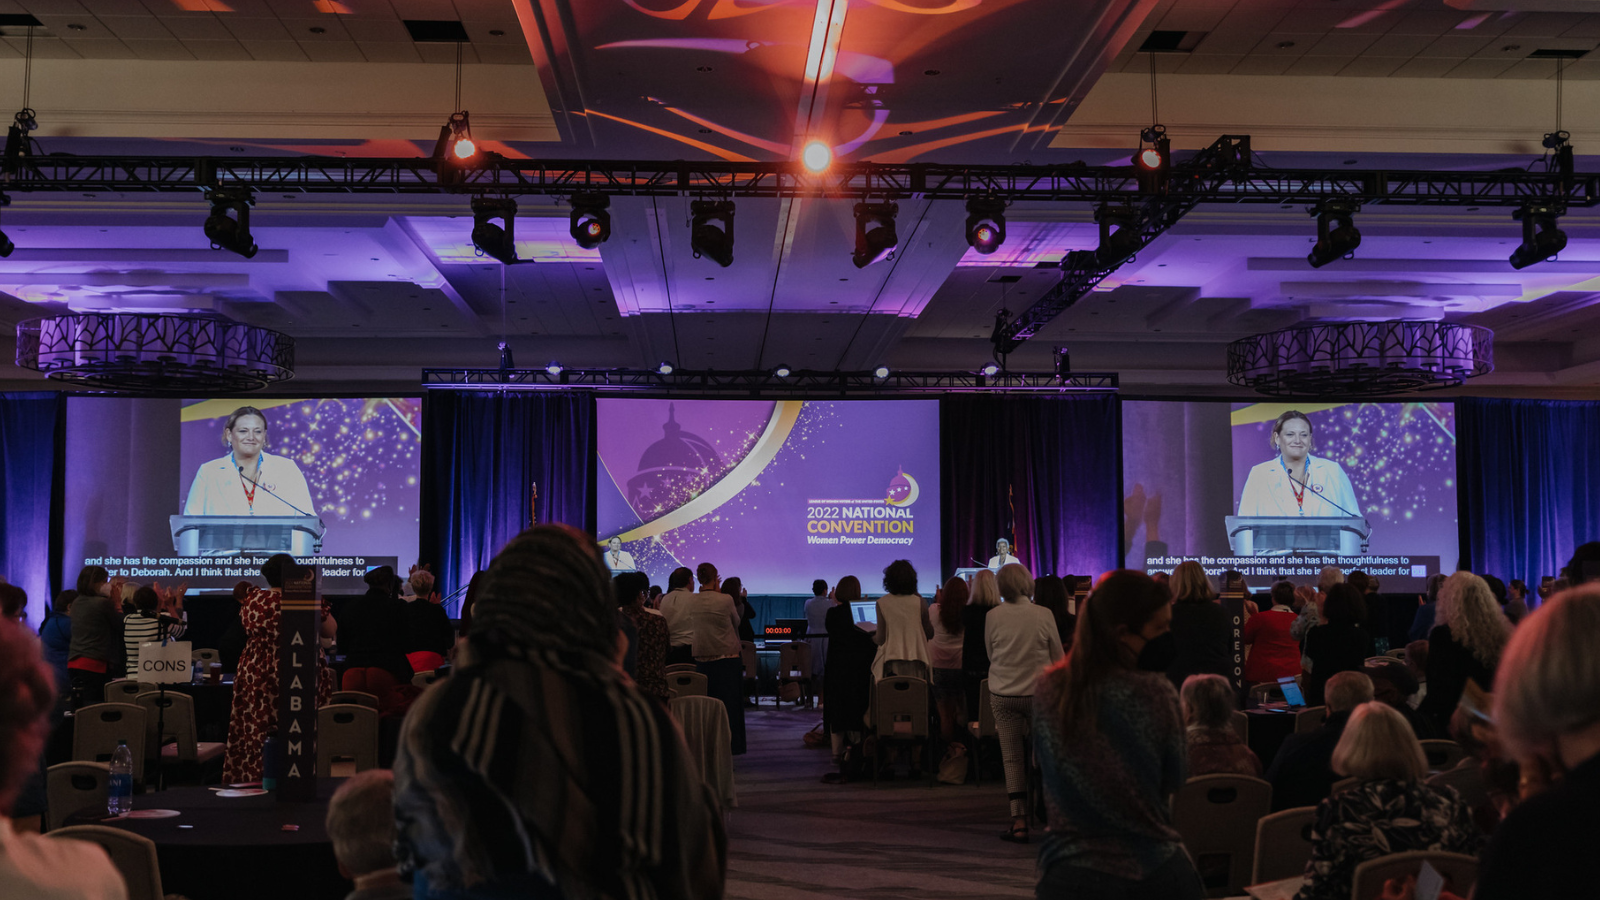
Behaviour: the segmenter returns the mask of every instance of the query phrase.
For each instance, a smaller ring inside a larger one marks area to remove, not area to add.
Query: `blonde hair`
[[[1275,451],[1280,450],[1280,435],[1282,430],[1287,423],[1297,419],[1305,422],[1314,447],[1314,427],[1306,414],[1296,410],[1288,410],[1279,415],[1269,434],[1269,446]]]
[[[1346,582],[1344,571],[1332,565],[1323,567],[1320,571],[1317,583],[1317,591],[1325,594],[1334,585]]]
[[[1019,563],[1012,563],[1002,567],[997,575],[998,589],[1003,599],[1008,602],[1015,602],[1023,598],[1031,598],[1034,592],[1034,580],[1028,569]]]
[[[325,824],[336,858],[354,877],[392,868],[397,864],[392,850],[395,832],[393,775],[390,770],[372,769],[356,774],[339,787],[329,803]]]
[[[1496,666],[1510,636],[1511,627],[1484,578],[1462,570],[1451,575],[1440,589],[1436,613],[1438,624],[1446,626],[1454,639],[1465,647],[1483,664],[1492,668]]]
[[[1180,600],[1200,599],[1209,601],[1216,598],[1217,594],[1199,561],[1189,560],[1179,564],[1172,573],[1169,587],[1175,599]]]
[[[426,599],[432,592],[436,582],[435,576],[431,572],[424,569],[419,569],[411,573],[408,580],[415,594],[419,597]]]
[[[1498,734],[1522,758],[1538,755],[1554,756],[1555,738],[1600,722],[1600,653],[1595,652],[1593,636],[1600,632],[1600,585],[1587,585],[1555,595],[1522,621],[1516,629],[1502,655],[1494,686],[1494,713],[1499,725]]]
[[[972,584],[969,605],[989,607],[996,606],[1000,601],[1000,594],[995,574],[991,570],[983,569],[975,574]]]
[[[1417,781],[1425,777],[1428,770],[1426,756],[1410,725],[1401,713],[1384,703],[1369,700],[1355,708],[1332,755],[1331,767],[1335,773],[1355,777],[1363,781],[1386,779]]]

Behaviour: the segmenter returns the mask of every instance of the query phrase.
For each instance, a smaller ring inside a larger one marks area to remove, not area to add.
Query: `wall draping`
[[[60,551],[58,453],[62,447],[63,397],[55,393],[0,393],[0,522],[0,575],[23,588],[28,594],[28,622],[37,629],[52,598],[52,577]]]

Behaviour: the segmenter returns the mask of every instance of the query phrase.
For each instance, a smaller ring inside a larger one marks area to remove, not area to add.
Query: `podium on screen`
[[[173,515],[169,520],[175,553],[180,557],[231,556],[249,553],[264,555],[287,553],[296,557],[314,556],[321,552],[325,526],[321,518],[315,516],[199,516]]]
[[[1363,518],[1257,517],[1229,516],[1225,520],[1231,549],[1236,556],[1268,556],[1284,554],[1312,553],[1345,556],[1359,556],[1368,553],[1371,525]]]

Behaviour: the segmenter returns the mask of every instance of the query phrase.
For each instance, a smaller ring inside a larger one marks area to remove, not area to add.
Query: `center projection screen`
[[[607,554],[614,568],[636,567],[664,588],[672,569],[711,561],[722,577],[739,576],[750,594],[810,594],[813,580],[858,576],[867,592],[877,593],[880,571],[895,558],[911,560],[924,587],[940,581],[939,410],[935,400],[856,401],[639,399],[604,398],[597,401],[598,527],[603,547],[618,539],[617,555]]]
[[[1251,590],[1263,590],[1279,578],[1312,585],[1324,564],[1377,576],[1383,593],[1421,592],[1429,575],[1455,571],[1459,553],[1454,406],[1448,402],[1261,403],[1126,401],[1122,404],[1124,485],[1123,536],[1126,567],[1151,572],[1170,572],[1181,560],[1198,559],[1213,578],[1230,569],[1242,571]],[[1270,440],[1278,416],[1290,409],[1306,414],[1311,424],[1311,474],[1298,502]]]

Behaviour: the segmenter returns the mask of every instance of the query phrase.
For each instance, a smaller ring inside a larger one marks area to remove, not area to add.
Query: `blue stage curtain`
[[[51,514],[58,505],[58,460],[63,421],[61,396],[55,393],[0,393],[0,522],[0,575],[20,586],[28,593],[28,622],[37,629],[52,598],[52,580],[59,554],[59,527]]]
[[[943,556],[954,568],[986,564],[997,538],[1014,535],[1017,556],[1035,574],[1094,575],[1120,565],[1120,406],[1115,396],[1026,397],[995,395],[964,395],[945,398],[941,403]]]
[[[1600,403],[1588,402],[1472,398],[1457,400],[1459,501],[1464,567],[1504,579],[1521,578],[1533,587],[1543,575],[1557,575],[1579,543],[1600,539]]]
[[[583,392],[471,392],[431,391],[426,398],[423,421],[422,552],[446,591],[466,584],[474,572],[485,567],[505,543],[530,524],[532,488],[537,485],[539,523],[563,523],[593,531],[593,397]]]

